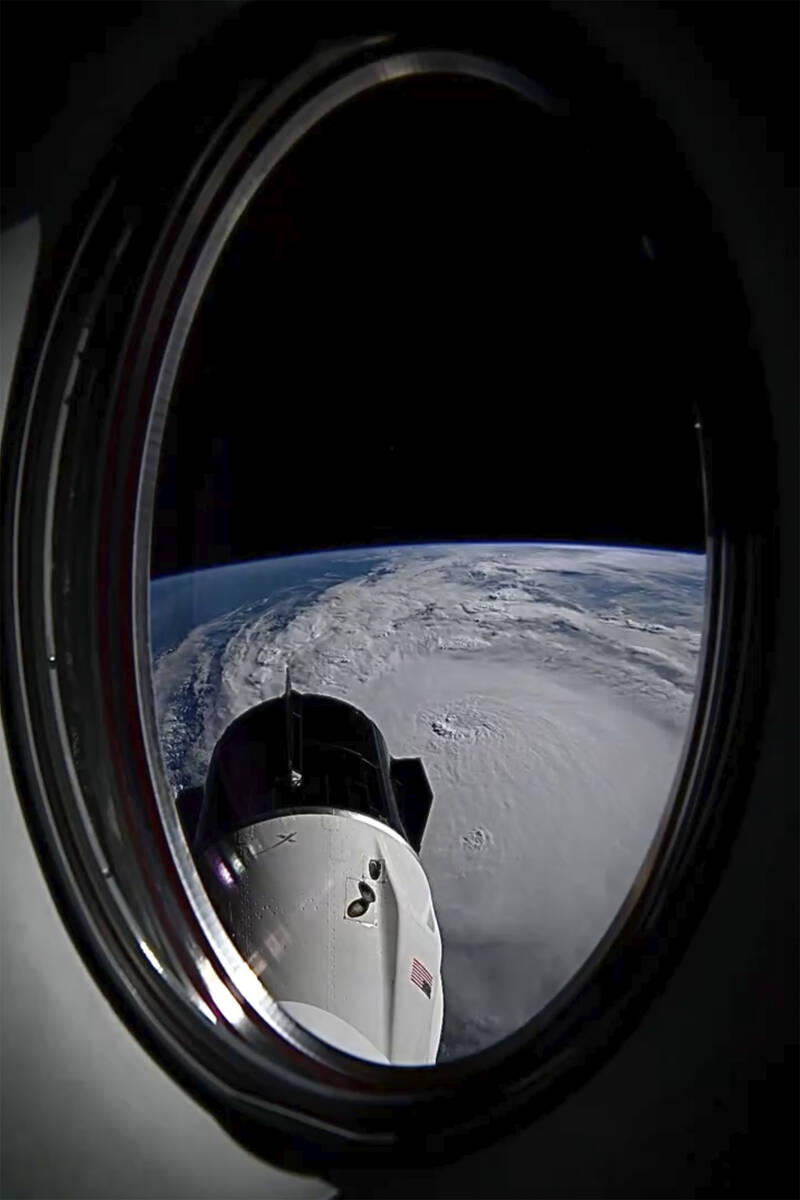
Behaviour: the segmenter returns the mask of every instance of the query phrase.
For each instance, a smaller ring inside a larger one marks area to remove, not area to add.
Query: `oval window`
[[[669,227],[654,228],[645,193],[625,184],[565,108],[497,80],[435,69],[365,90],[316,122],[258,179],[197,295],[170,391],[153,525],[150,607],[153,686],[163,761],[186,837],[215,910],[244,960],[290,1016],[333,1044],[363,1058],[400,1064],[442,1062],[484,1049],[517,1030],[564,992],[642,883],[665,820],[692,713],[704,617],[705,529],[694,385],[680,315],[669,298]]]

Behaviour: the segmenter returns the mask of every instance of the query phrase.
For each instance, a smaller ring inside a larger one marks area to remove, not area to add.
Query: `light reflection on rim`
[[[550,114],[565,113],[565,106],[520,72],[492,60],[451,51],[433,50],[393,55],[358,68],[328,86],[293,115],[267,143],[238,184],[212,228],[183,291],[162,358],[147,429],[146,446],[139,475],[134,536],[134,563],[149,563],[151,526],[141,520],[145,488],[154,486],[165,420],[185,345],[214,267],[244,212],[272,171],[313,127],[344,104],[384,84],[419,76],[449,74],[485,81],[508,89]],[[164,777],[158,741],[145,731],[144,741],[157,804],[177,873],[203,932],[232,983],[262,1019],[298,1049],[341,1068],[345,1057],[290,1020],[240,955],[207,896]],[[150,660],[143,662],[138,639],[133,639],[139,712],[146,711],[142,703],[143,688],[152,691]],[[143,607],[134,570],[133,599],[134,624],[149,629],[149,589],[145,590]]]

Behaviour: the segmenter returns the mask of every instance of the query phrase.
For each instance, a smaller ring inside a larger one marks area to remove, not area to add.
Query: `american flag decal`
[[[412,959],[411,976],[411,981],[423,991],[429,999],[431,998],[432,990],[432,975],[427,969],[417,958]]]

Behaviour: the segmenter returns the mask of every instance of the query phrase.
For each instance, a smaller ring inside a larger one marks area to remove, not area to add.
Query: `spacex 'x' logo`
[[[271,846],[267,848],[269,850],[288,843],[296,844],[294,840],[296,836],[296,831],[287,834],[279,835],[278,841],[277,841]]]

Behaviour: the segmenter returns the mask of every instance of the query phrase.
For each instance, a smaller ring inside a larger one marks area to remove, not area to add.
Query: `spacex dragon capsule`
[[[418,855],[434,797],[420,758],[391,759],[381,732],[369,717],[343,700],[295,691],[287,668],[285,693],[250,709],[227,726],[213,751],[204,786],[182,791],[177,798],[180,817],[209,897],[242,957],[260,978],[271,995],[298,1024],[345,1052],[380,1063],[422,1064],[436,1061],[443,1020],[440,935],[428,880]]]

